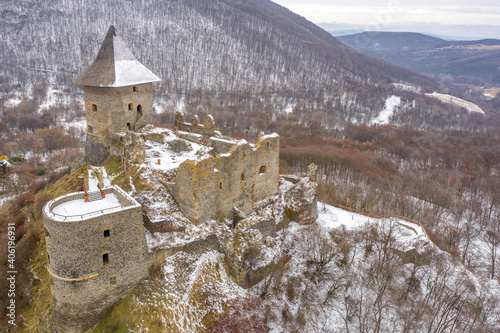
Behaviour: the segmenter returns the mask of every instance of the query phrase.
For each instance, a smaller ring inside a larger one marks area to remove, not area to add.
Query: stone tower
[[[161,80],[137,60],[117,32],[115,27],[111,26],[108,31],[103,43],[94,62],[75,79],[74,83],[83,86],[87,124],[86,157],[87,164],[98,165],[102,164],[110,155],[110,134],[136,130],[151,122],[153,111],[152,83]]]
[[[71,193],[51,201],[44,206],[43,215],[48,261],[47,269],[49,273],[54,317],[54,331],[58,333],[82,333],[94,326],[108,309],[128,293],[132,287],[147,276],[150,263],[142,219],[142,209],[140,204],[117,186],[104,188],[105,194],[103,199],[99,191],[89,194],[89,202],[85,201],[83,192]]]

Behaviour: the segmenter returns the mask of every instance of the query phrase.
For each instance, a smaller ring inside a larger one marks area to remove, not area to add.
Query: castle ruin
[[[175,117],[175,132],[150,125],[153,113],[152,83],[159,81],[158,77],[137,61],[114,27],[110,27],[94,62],[73,81],[83,86],[87,127],[85,154],[87,165],[100,165],[111,156],[119,156],[126,172],[127,166],[152,164],[147,147],[154,143],[160,145],[163,152],[172,150],[176,154],[189,149],[192,144],[202,148],[200,156],[183,160],[176,169],[173,177],[165,175],[168,180],[164,183],[183,215],[194,224],[202,223],[208,219],[233,219],[236,213],[250,213],[259,201],[278,193],[279,179],[279,149],[280,139],[277,134],[260,134],[255,144],[222,136],[216,129],[214,118],[210,114],[201,122],[197,116],[193,116],[191,123],[186,122],[184,115],[178,112]],[[151,261],[146,242],[142,206],[116,185],[90,194],[83,192],[72,193],[55,199],[46,204],[43,213],[46,238],[55,332],[85,332],[93,326],[109,308],[127,294],[131,288],[147,276]],[[166,136],[175,137],[172,142],[165,142],[161,130],[167,131]]]
[[[259,201],[278,192],[279,176],[279,136],[275,134],[265,135],[260,133],[256,144],[252,145],[245,140],[235,141],[217,137],[210,137],[208,141],[213,150],[213,155],[197,160],[187,160],[179,166],[175,180],[168,184],[171,193],[176,200],[182,213],[195,224],[201,223],[210,218],[233,218],[235,208],[244,213],[249,213]],[[203,125],[186,123],[180,113],[176,117],[176,127],[200,135],[207,134],[206,122],[212,125],[211,115]],[[214,132],[214,127],[209,129]]]

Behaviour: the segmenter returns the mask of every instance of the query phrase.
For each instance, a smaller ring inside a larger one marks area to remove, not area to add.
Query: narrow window
[[[104,253],[102,256],[103,261],[103,265],[108,265],[109,263],[109,255],[108,253]]]
[[[128,130],[131,130],[131,126],[130,122],[127,122],[127,126]]]
[[[219,185],[219,189],[222,189],[222,182],[220,182]]]
[[[93,133],[93,127],[90,125],[88,125],[87,130],[89,133]]]
[[[267,147],[269,147],[269,142],[267,142]]]
[[[110,280],[110,285],[115,285],[116,283],[116,276],[112,276],[108,279]]]
[[[244,151],[242,156],[243,160],[246,156],[246,153]]]
[[[264,165],[262,165],[259,170],[259,174],[262,174],[266,172],[266,166]]]
[[[110,237],[110,231],[111,230],[107,229],[105,230],[104,231],[104,236],[105,238]]]
[[[50,235],[50,234],[47,228],[44,227],[45,237],[49,237]]]
[[[137,112],[141,117],[142,113],[142,105],[138,104],[140,105],[137,105]]]
[[[47,252],[47,256],[48,262],[50,265],[50,256]]]
[[[133,92],[138,92],[138,88],[135,86],[133,86]]]
[[[92,104],[91,108],[93,112],[96,112],[97,110],[97,105],[96,104]]]
[[[244,181],[245,179],[245,175],[243,172],[241,175],[241,181]]]
[[[128,106],[128,110],[133,110],[133,103],[129,103]]]

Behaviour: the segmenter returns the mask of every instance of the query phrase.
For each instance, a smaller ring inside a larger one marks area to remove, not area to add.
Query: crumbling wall
[[[278,192],[279,180],[279,151],[280,139],[278,134],[264,135],[260,134],[255,147],[253,175],[254,181],[254,188],[252,201],[255,203],[265,198]]]
[[[177,202],[180,210],[190,220],[196,224],[214,216],[215,209],[218,199],[218,189],[215,188],[219,178],[218,172],[214,172],[214,157],[208,157],[199,161],[188,160],[182,163],[178,169],[175,184],[171,184],[173,189],[172,194]]]
[[[139,133],[133,132],[119,132],[111,135],[111,141],[110,154],[113,156],[120,156],[125,163],[144,163],[146,154],[145,151],[145,137]]]
[[[278,162],[279,156],[279,137],[276,133],[271,135],[260,135],[257,143],[254,147],[244,140],[240,140],[232,146],[228,153],[219,154],[215,157],[207,157],[198,161],[185,161],[179,167],[175,180],[169,184],[169,189],[177,202],[182,213],[194,223],[198,224],[210,218],[233,218],[233,208],[236,207],[244,213],[249,213],[257,202],[278,192],[279,174]]]
[[[174,123],[175,128],[181,131],[190,132],[200,134],[206,137],[217,136],[221,134],[216,131],[214,118],[210,115],[207,115],[204,119],[202,125],[197,115],[193,115],[191,123],[186,122],[185,116],[181,112],[177,111],[175,116]]]

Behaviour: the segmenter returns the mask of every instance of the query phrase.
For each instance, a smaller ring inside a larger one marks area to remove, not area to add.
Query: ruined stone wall
[[[185,116],[180,112],[176,112],[174,123],[175,128],[181,131],[196,133],[204,136],[205,137],[209,137],[220,134],[216,131],[214,118],[210,115],[207,115],[204,119],[203,124],[201,124],[198,116],[194,115],[192,119],[191,123],[186,122]]]
[[[233,218],[233,206],[245,213],[249,213],[257,202],[278,192],[279,174],[279,138],[277,134],[260,136],[255,148],[243,140],[237,142],[227,153],[219,154],[215,157],[208,157],[198,161],[186,161],[180,165],[174,182],[169,184],[169,189],[177,202],[182,213],[195,224],[201,223],[210,218]]]
[[[210,140],[210,145],[214,148],[216,153],[219,154],[224,154],[229,152],[234,145],[235,145],[236,141],[213,137],[211,137]]]
[[[145,142],[146,138],[142,135],[138,133],[134,132],[122,132],[118,133],[111,134],[111,139],[110,154],[113,156],[117,156],[122,158],[125,163],[144,163],[146,155],[145,148]]]
[[[110,154],[110,134],[132,130],[136,130],[151,122],[153,113],[152,82],[140,85],[114,88],[102,87],[94,87],[84,86],[85,109],[87,122],[87,140],[86,149],[87,163],[97,165],[101,164]]]
[[[51,208],[69,200],[82,197],[82,192],[49,202],[48,212],[44,209],[44,224],[46,231],[48,261],[54,317],[54,328],[56,332],[83,332],[92,327],[109,308],[123,297],[137,283],[146,276],[150,265],[142,219],[142,207],[135,202],[131,204],[125,193],[108,188],[107,193],[115,193],[122,204],[129,204],[124,209],[116,212],[69,222],[63,222],[50,214]],[[103,254],[107,254],[109,262],[104,263]],[[109,237],[105,231],[109,229]]]
[[[276,133],[271,135],[259,135],[255,148],[253,175],[254,178],[253,201],[255,203],[265,198],[278,192],[279,182],[279,152],[280,138]]]
[[[254,152],[252,148],[245,140],[233,146],[234,147],[226,154],[221,154],[216,156],[215,163],[215,168],[220,171],[219,189],[222,186],[219,192],[219,201],[217,207],[217,212],[216,217],[228,218],[232,218],[233,214],[233,207],[236,207],[246,214],[252,210],[253,206],[252,198],[253,196],[252,192],[254,179],[253,178],[253,158]]]
[[[207,217],[203,216],[207,210],[215,211],[218,195],[218,189],[215,188],[218,181],[218,175],[214,170],[214,158],[210,157],[197,162],[188,160],[180,165],[177,172],[176,181],[172,193],[178,204],[180,209],[189,220],[196,224],[204,221]],[[214,214],[209,214],[210,218]]]

